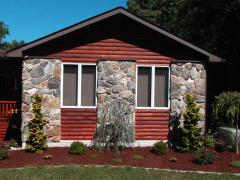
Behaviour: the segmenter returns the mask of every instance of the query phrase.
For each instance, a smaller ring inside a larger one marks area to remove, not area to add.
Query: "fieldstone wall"
[[[191,93],[196,97],[196,101],[198,104],[200,108],[200,112],[202,115],[202,120],[199,124],[200,127],[203,127],[203,131],[204,131],[205,121],[205,114],[206,92],[206,72],[205,68],[203,64],[193,63],[177,63],[171,65],[171,115],[172,117],[176,117],[182,112],[185,110],[186,104],[184,98],[185,94],[187,93]]]
[[[132,123],[133,126],[135,122],[135,102],[136,80],[136,63],[133,61],[124,61],[126,60],[120,61],[121,60],[115,61],[106,61],[102,60],[104,61],[98,61],[97,70],[97,95],[98,101],[97,105],[98,111],[98,117],[101,117],[103,115],[103,111],[107,103],[115,99],[124,99],[128,102],[130,106],[130,110],[133,115],[133,119],[131,123]],[[100,124],[99,120],[98,122],[98,126]]]
[[[27,126],[29,121],[33,118],[33,114],[31,111],[31,96],[37,93],[43,96],[42,112],[44,119],[48,121],[47,126],[46,124],[45,130],[47,133],[49,142],[56,142],[60,141],[60,120],[61,116],[60,111],[60,91],[61,61],[57,59],[27,59],[23,61],[22,82],[22,141],[25,142],[27,138],[28,130]]]

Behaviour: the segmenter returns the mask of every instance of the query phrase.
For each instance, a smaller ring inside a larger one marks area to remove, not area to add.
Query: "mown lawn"
[[[135,179],[140,180],[146,179],[149,180],[153,179],[162,180],[160,179],[167,180],[183,180],[181,179],[188,180],[188,179],[195,180],[211,180],[215,179],[220,180],[239,180],[240,176],[238,176],[231,174],[203,174],[188,172],[188,173],[159,170],[147,170],[140,168],[131,168],[111,167],[81,166],[61,166],[57,167],[43,167],[16,169],[4,169],[0,170],[0,179],[9,179],[13,180],[17,179],[21,180],[44,179],[66,179],[70,180],[75,179],[95,179],[99,180],[103,179],[105,180],[112,179],[116,180],[121,179],[127,179],[131,180]]]

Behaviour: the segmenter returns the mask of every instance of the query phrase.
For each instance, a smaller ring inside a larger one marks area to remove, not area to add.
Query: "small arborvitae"
[[[34,115],[34,118],[30,121],[28,125],[29,129],[29,134],[26,143],[26,150],[32,152],[40,153],[44,151],[47,147],[47,136],[45,132],[44,131],[44,126],[46,125],[46,121],[43,118],[42,112],[41,111],[42,97],[38,95],[33,95],[32,98],[32,111]]]
[[[198,127],[198,123],[201,119],[201,115],[199,111],[200,110],[196,103],[194,98],[192,94],[186,94],[186,101],[187,105],[186,110],[183,114],[183,119],[184,119],[183,123],[183,127],[180,128],[181,132],[181,137],[180,142],[178,147],[177,145],[177,149],[182,152],[195,152],[201,150],[201,149],[203,146],[203,139],[201,135],[201,128]]]

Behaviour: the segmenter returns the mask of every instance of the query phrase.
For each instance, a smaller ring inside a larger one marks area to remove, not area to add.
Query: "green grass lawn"
[[[159,170],[147,170],[140,168],[131,168],[111,167],[81,166],[60,166],[58,167],[38,167],[34,168],[12,169],[4,169],[0,170],[0,179],[9,179],[13,180],[17,179],[21,180],[44,179],[65,179],[69,180],[76,179],[95,179],[99,180],[103,179],[106,180],[111,179],[116,180],[121,179],[138,180],[145,179],[149,180],[153,179],[162,180],[160,179],[167,180],[186,180],[190,179],[195,180],[211,180],[215,179],[220,180],[239,180],[240,176],[238,176],[231,174],[220,174],[222,175],[214,174],[203,174],[188,172],[188,173]]]

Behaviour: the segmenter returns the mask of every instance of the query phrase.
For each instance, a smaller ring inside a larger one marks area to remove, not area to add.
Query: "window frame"
[[[161,109],[166,110],[170,109],[170,66],[168,65],[136,65],[136,94],[135,99],[136,105],[136,109]],[[138,83],[138,68],[141,67],[151,67],[151,107],[139,107],[137,103]],[[168,96],[167,98],[168,102],[168,106],[164,107],[155,107],[155,69],[157,68],[167,68],[168,70]]]
[[[97,106],[97,98],[96,94],[97,82],[97,70],[96,63],[69,63],[65,62],[67,63],[61,63],[61,108],[96,108]],[[78,73],[77,90],[77,105],[69,106],[63,105],[63,87],[64,81],[63,83],[64,71],[64,65],[74,65],[78,67]],[[91,66],[95,66],[96,71],[95,82],[95,105],[93,106],[82,106],[81,103],[81,93],[82,89],[81,85],[82,81],[82,66],[85,66],[83,65]]]

